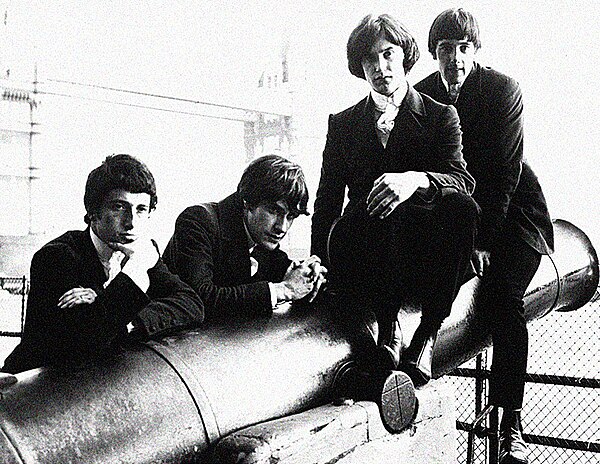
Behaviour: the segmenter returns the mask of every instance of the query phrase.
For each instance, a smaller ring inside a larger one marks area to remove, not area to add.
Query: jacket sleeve
[[[141,332],[143,337],[150,337],[200,325],[204,319],[204,306],[199,296],[177,276],[169,271],[163,261],[160,258],[156,265],[148,271],[150,282],[150,286],[147,293],[151,300],[138,314],[134,322],[134,327]]]
[[[314,212],[312,220],[311,247],[311,253],[318,255],[327,266],[327,243],[330,230],[333,223],[341,214],[344,201],[346,184],[344,178],[344,159],[346,138],[340,129],[335,127],[334,115],[329,115],[327,139],[323,154],[320,180],[314,205]]]
[[[268,315],[272,313],[271,297],[268,282],[264,281],[245,283],[241,283],[237,285],[223,286],[215,282],[215,260],[219,258],[217,241],[220,240],[218,228],[212,220],[209,213],[202,207],[193,207],[185,210],[178,218],[175,225],[175,231],[168,246],[168,259],[167,263],[172,270],[198,294],[204,303],[206,316],[209,320],[234,316],[253,316]],[[246,263],[236,263],[241,266]]]
[[[491,94],[490,118],[487,133],[490,138],[486,145],[491,148],[478,155],[486,157],[486,172],[478,182],[476,199],[482,209],[481,224],[476,244],[478,248],[488,250],[495,241],[506,218],[510,202],[519,182],[522,169],[523,155],[523,107],[521,90],[517,82],[509,78],[505,84]]]
[[[467,170],[467,166],[462,154],[462,133],[460,127],[459,118],[455,108],[452,106],[445,106],[440,113],[437,123],[439,130],[434,156],[437,161],[435,168],[427,172],[429,179],[442,194],[447,190],[458,191],[466,194],[471,195],[475,186],[475,182],[473,178]]]
[[[99,351],[110,343],[117,335],[150,301],[147,295],[124,273],[118,274],[105,289],[95,289],[97,296],[92,304],[81,304],[65,309],[57,306],[59,298],[70,289],[82,286],[81,276],[85,271],[80,260],[67,245],[55,244],[41,249],[33,256],[31,268],[31,284],[28,302],[26,332],[48,348],[61,350],[63,355],[76,357],[88,351]]]

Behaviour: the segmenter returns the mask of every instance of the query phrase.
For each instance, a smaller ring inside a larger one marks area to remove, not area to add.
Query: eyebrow
[[[462,40],[454,42],[455,41],[449,40],[443,40],[438,42],[438,46],[451,45],[455,45],[453,44],[460,45],[467,45],[473,42],[470,41],[468,40]]]

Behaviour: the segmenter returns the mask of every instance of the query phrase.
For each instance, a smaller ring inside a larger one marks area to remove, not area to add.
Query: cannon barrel
[[[19,382],[5,391],[0,402],[0,454],[3,463],[130,463],[205,462],[207,449],[221,437],[246,426],[309,409],[330,400],[336,375],[368,335],[337,323],[326,306],[308,310],[299,308],[265,319],[207,326],[199,330],[131,347],[106,360],[75,369],[42,368],[19,374]],[[587,237],[568,222],[557,221],[557,252],[553,259],[545,259],[528,291],[526,303],[528,321],[554,310],[570,310],[582,306],[590,299],[598,284],[598,266],[597,257]],[[485,347],[489,339],[473,330],[477,318],[473,308],[477,278],[464,285],[440,333],[434,359],[435,376],[439,376]],[[418,313],[407,308],[401,315],[403,324],[408,327],[418,322]]]

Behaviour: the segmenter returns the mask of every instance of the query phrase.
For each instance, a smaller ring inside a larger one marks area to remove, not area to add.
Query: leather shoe
[[[401,370],[407,373],[412,380],[415,387],[420,387],[426,384],[431,380],[432,374],[432,365],[433,351],[437,336],[437,330],[428,325],[421,323],[415,332],[409,346],[404,353],[400,367]]]
[[[376,364],[378,364],[378,368],[385,371],[396,370],[400,362],[403,338],[401,329],[397,317],[395,319],[379,327],[379,345],[377,348],[377,357]]]
[[[520,410],[512,410],[504,409],[500,427],[499,448],[499,464],[528,464],[527,451],[527,447],[523,438],[520,414]]]

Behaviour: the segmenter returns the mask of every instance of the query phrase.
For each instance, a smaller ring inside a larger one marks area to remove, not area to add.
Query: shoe
[[[406,373],[399,371],[391,371],[385,378],[380,388],[381,394],[378,403],[384,427],[391,433],[397,433],[403,430],[407,427],[415,420],[418,410],[418,400],[416,397],[414,386],[410,378]]]
[[[415,387],[420,387],[428,383],[432,377],[432,365],[433,351],[437,336],[437,329],[432,329],[430,325],[421,323],[414,334],[410,344],[403,354],[400,369],[408,374],[412,380]]]
[[[387,430],[392,433],[397,433],[409,426],[415,419],[418,409],[418,402],[413,384],[409,376],[402,371],[395,371],[374,373],[365,371],[354,364],[349,364],[341,368],[334,381],[334,405],[351,404],[351,401],[373,401],[379,406],[382,423]]]
[[[520,409],[516,410],[503,409],[503,415],[500,427],[499,448],[499,464],[528,464],[527,451],[527,447],[523,438],[520,413]]]
[[[377,358],[376,363],[381,371],[386,371],[397,370],[401,356],[403,339],[402,332],[397,318],[385,325],[385,327],[379,326],[379,345],[377,348]]]

